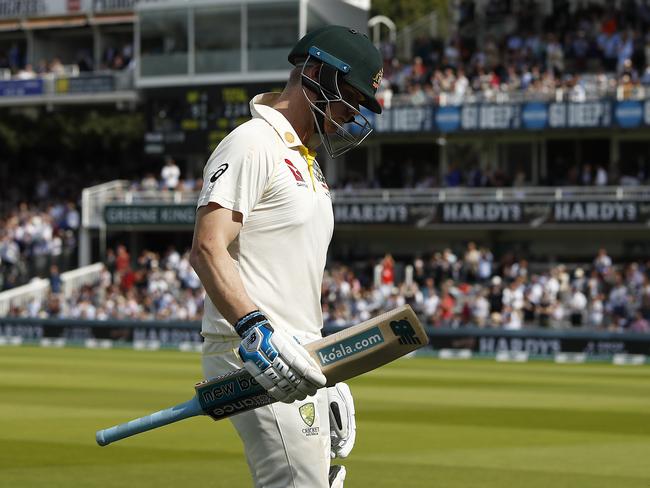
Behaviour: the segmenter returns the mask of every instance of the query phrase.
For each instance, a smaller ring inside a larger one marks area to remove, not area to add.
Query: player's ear
[[[311,79],[315,81],[318,81],[320,74],[322,63],[316,62],[309,62],[305,68],[305,74]]]

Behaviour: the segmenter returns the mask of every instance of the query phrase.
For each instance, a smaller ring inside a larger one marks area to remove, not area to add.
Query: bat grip
[[[115,441],[156,428],[187,418],[199,415],[204,413],[199,403],[198,399],[195,397],[188,401],[172,407],[109,428],[100,430],[96,432],[96,442],[101,446],[105,446]]]

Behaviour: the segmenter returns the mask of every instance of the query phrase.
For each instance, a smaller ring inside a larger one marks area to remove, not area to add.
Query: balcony
[[[0,107],[44,105],[50,107],[56,105],[87,104],[110,104],[134,106],[138,101],[138,93],[135,89],[133,74],[129,69],[121,71],[99,71],[81,74],[73,72],[57,76],[50,74],[29,79],[10,79],[0,76]]]

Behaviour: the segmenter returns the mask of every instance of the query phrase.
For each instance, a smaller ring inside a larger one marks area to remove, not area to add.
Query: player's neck
[[[281,113],[289,122],[304,145],[307,145],[314,133],[314,123],[312,115],[304,96],[301,90],[294,90],[286,88],[282,93],[275,103],[273,104],[273,108]]]

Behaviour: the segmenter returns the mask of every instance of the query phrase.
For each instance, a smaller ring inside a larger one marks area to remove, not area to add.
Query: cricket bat
[[[428,337],[417,317],[409,305],[404,305],[357,325],[305,345],[306,349],[320,367],[327,380],[327,387],[375,369],[428,344]],[[257,383],[245,369],[241,368],[215,378],[199,382],[195,386],[196,394],[191,400],[137,419],[96,432],[96,441],[101,446],[156,428],[197,415],[207,415],[217,420],[276,402],[262,386]]]

